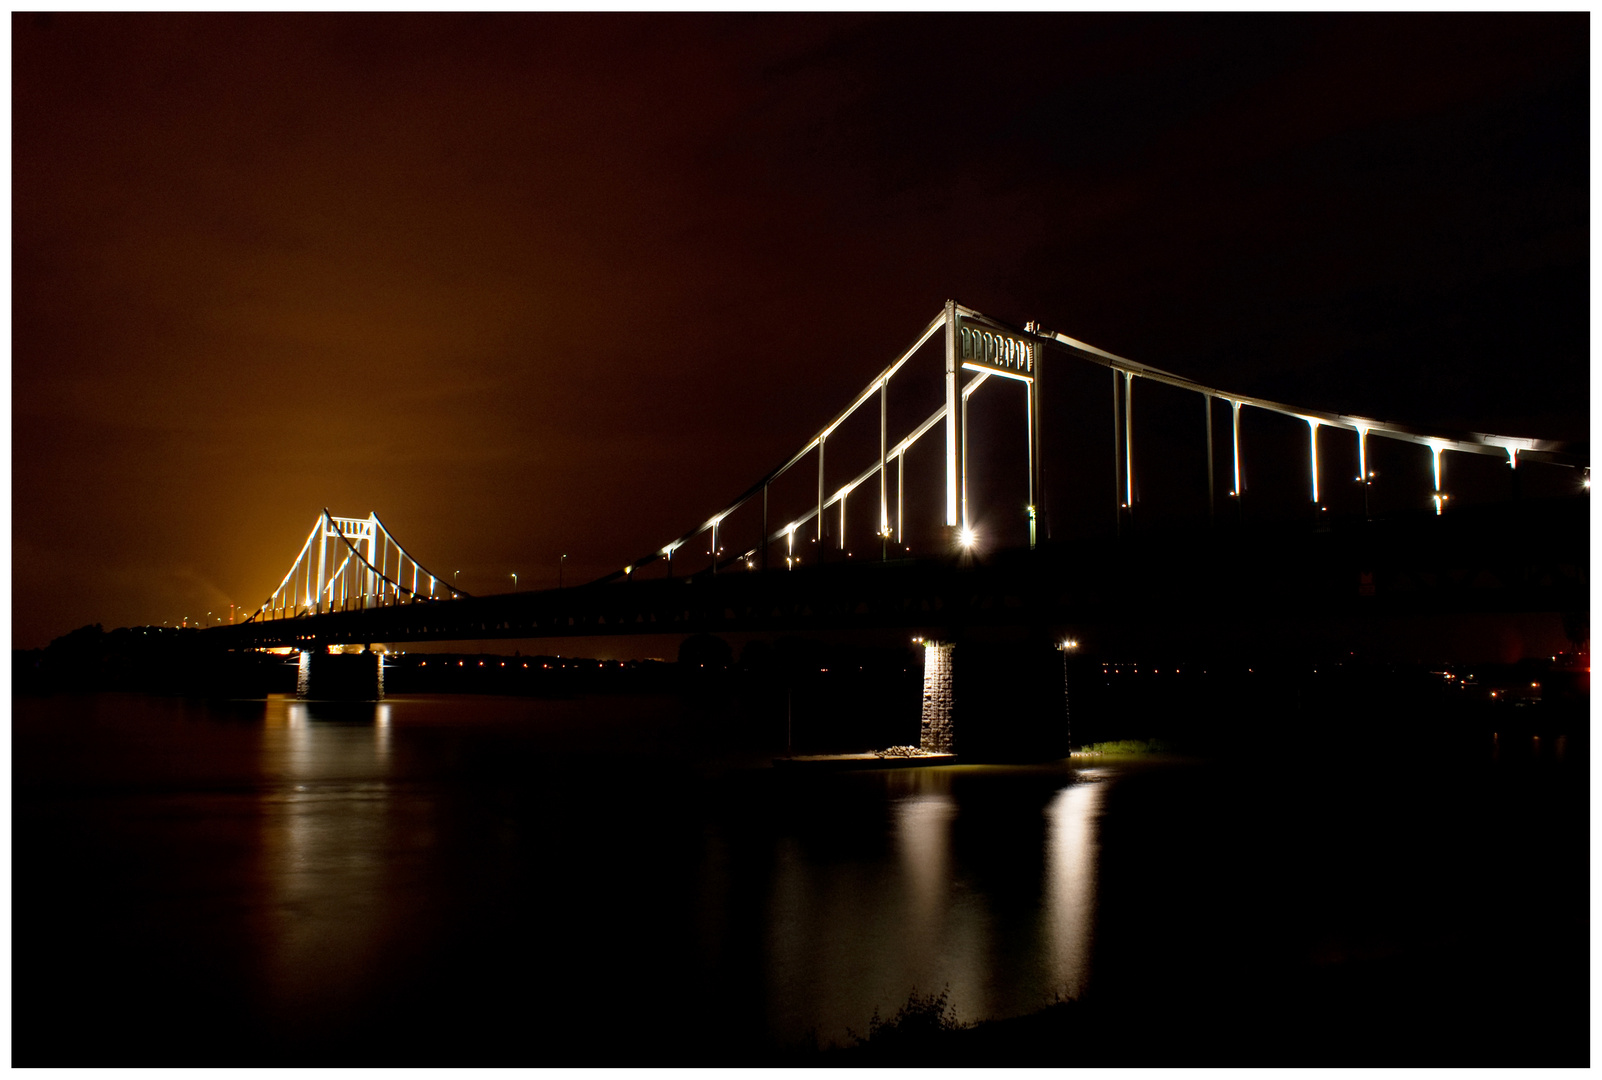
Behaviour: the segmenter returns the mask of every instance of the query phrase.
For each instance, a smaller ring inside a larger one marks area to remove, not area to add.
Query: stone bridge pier
[[[297,677],[296,696],[301,699],[370,701],[382,699],[384,693],[382,655],[372,652],[330,654],[325,651],[300,651]]]
[[[990,640],[972,636],[925,642],[923,693],[920,745],[925,751],[956,754],[969,761],[1030,761],[1063,758],[1070,752],[1070,735],[1067,655],[1051,635],[1034,634],[1020,639]]]

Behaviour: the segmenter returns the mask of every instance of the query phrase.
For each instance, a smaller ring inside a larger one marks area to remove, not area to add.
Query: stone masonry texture
[[[954,645],[929,643],[925,647],[925,654],[920,748],[927,752],[954,753],[953,710],[953,665]]]

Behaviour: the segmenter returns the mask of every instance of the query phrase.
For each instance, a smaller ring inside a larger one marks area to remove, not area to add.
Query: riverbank
[[[889,769],[946,765],[956,763],[957,755],[945,753],[888,754],[872,752],[790,756],[772,759],[775,769],[790,771],[821,772],[862,769]]]
[[[775,1064],[824,1067],[1361,1068],[1381,1067],[1432,1068],[1586,1067],[1590,1066],[1586,972],[1557,942],[1546,942],[1512,962],[1465,953],[1434,952],[1412,957],[1352,956],[1282,974],[1279,981],[1243,987],[1224,974],[1217,993],[1180,1000],[1058,1000],[1026,1015],[965,1023],[947,995],[914,995],[889,1019],[869,1018],[863,1033],[845,1045],[793,1047],[778,1054]],[[1487,994],[1489,985],[1520,986],[1518,995]]]

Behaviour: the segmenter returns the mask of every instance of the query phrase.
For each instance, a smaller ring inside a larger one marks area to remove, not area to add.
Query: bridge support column
[[[1070,748],[1067,701],[1066,657],[1055,641],[1036,634],[1024,640],[1000,641],[927,642],[925,648],[920,747],[931,752],[960,754],[964,760],[989,761],[1050,760],[1067,756]]]
[[[925,646],[922,714],[920,732],[920,748],[927,752],[954,753],[953,723],[954,715],[953,682],[953,660],[956,646],[948,643],[927,642]]]
[[[313,609],[314,613],[321,613],[325,610],[324,605],[325,578],[327,546],[328,513],[325,508],[320,518],[316,530],[318,550],[317,569],[317,596]]]
[[[1359,425],[1356,430],[1359,458],[1359,474],[1357,478],[1363,489],[1364,511],[1365,521],[1371,520],[1369,496],[1369,491],[1371,484],[1369,471],[1366,462],[1366,437],[1369,429]]]
[[[1124,441],[1124,458],[1125,506],[1127,518],[1133,530],[1133,507],[1134,503],[1132,429],[1133,405],[1133,372],[1124,371],[1123,427]]]
[[[1037,543],[1037,522],[1046,504],[1044,430],[1042,412],[1043,349],[1037,343],[1031,346],[1035,360],[1032,377],[1026,388],[1026,418],[1030,460],[1028,501],[1029,527],[1029,548],[1034,549]]]
[[[960,423],[962,403],[958,382],[960,366],[958,344],[958,326],[954,300],[947,300],[945,316],[945,387],[946,409],[945,423],[946,445],[946,501],[945,524],[948,528],[956,528],[967,523],[959,518],[959,505],[964,479],[960,466],[964,458],[961,440],[963,436]]]
[[[1445,447],[1431,443],[1429,447],[1432,455],[1432,468],[1434,487],[1433,499],[1436,516],[1440,516],[1443,511],[1443,505],[1447,498],[1442,489],[1442,481],[1441,456]]]
[[[382,657],[370,651],[357,654],[330,654],[320,651],[302,651],[299,655],[296,691],[297,698],[320,700],[381,700],[384,694]]]
[[[1244,521],[1244,488],[1242,471],[1240,427],[1241,401],[1231,400],[1232,414],[1233,478],[1234,485],[1231,495],[1236,501],[1237,523]]]

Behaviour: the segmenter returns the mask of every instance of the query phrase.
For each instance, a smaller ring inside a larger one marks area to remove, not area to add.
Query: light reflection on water
[[[1067,780],[1042,809],[1022,805],[996,823],[1044,839],[1038,847],[1012,845],[1005,837],[955,835],[963,804],[952,786],[963,778],[951,769],[903,769],[876,776],[888,800],[888,852],[858,860],[831,858],[788,836],[776,842],[768,944],[769,1027],[780,1040],[794,1042],[813,1029],[823,1042],[846,1040],[847,1028],[862,1036],[874,1010],[887,1021],[915,989],[921,996],[945,992],[961,1020],[1021,1014],[1049,1003],[1054,994],[1081,996],[1088,984],[1094,916],[1096,837],[1104,787],[1100,776]],[[1005,848],[999,880],[994,860],[964,844]],[[1032,827],[1021,815],[1044,814]]]
[[[1542,991],[1584,1002],[1586,774],[1585,741],[1502,731],[1476,752],[1502,760],[1497,770],[1400,767],[1353,786],[1346,767],[1222,771],[1179,765],[906,768],[819,776],[705,765],[685,747],[721,750],[738,729],[706,727],[705,712],[671,699],[398,698],[347,707],[297,701],[211,702],[126,695],[60,696],[13,703],[17,973],[16,1028],[38,1056],[81,1038],[82,1016],[92,1015],[109,1053],[134,1061],[322,1064],[334,1047],[365,1063],[426,1043],[441,1063],[699,1063],[738,1039],[839,1042],[905,1003],[910,991],[948,995],[962,1021],[1030,1013],[1061,993],[1144,1008],[1155,988],[1225,988],[1211,996],[1276,994],[1285,970],[1323,979],[1322,968],[1395,962],[1361,948],[1370,941],[1395,946],[1434,993],[1473,983],[1461,974],[1487,964],[1505,1003]],[[1507,912],[1550,930],[1510,944],[1495,928]]]
[[[903,797],[893,805],[894,830],[900,870],[905,884],[904,917],[900,920],[905,936],[927,957],[929,945],[944,936],[950,897],[950,828],[957,809],[948,794]]]
[[[383,943],[397,913],[391,899],[395,889],[390,832],[391,786],[386,771],[391,739],[391,707],[386,703],[319,704],[272,696],[266,702],[259,761],[267,784],[262,795],[260,869],[267,894],[263,898],[265,991],[271,1012],[340,1012],[368,993],[381,965]]]
[[[1080,775],[1081,782],[1062,788],[1047,809],[1046,892],[1044,903],[1051,981],[1066,997],[1081,997],[1088,986],[1096,888],[1097,833],[1104,789],[1099,771],[1088,770]]]
[[[1087,985],[1101,789],[1087,769],[917,768],[798,778],[793,784],[769,769],[705,776],[655,747],[687,743],[676,702],[392,698],[378,703],[334,704],[280,697],[215,705],[141,698],[37,703],[24,751],[32,777],[62,792],[91,775],[110,792],[35,814],[62,848],[92,836],[105,854],[85,879],[111,874],[126,902],[94,923],[104,970],[140,970],[150,929],[168,975],[160,998],[176,1009],[204,1005],[246,1032],[268,1032],[284,1047],[304,1047],[455,1010],[440,1033],[489,1007],[535,1018],[554,1040],[579,1023],[595,1024],[639,988],[664,991],[662,1038],[715,1039],[731,1010],[748,1033],[794,1043],[813,1030],[825,1044],[863,1033],[873,1011],[888,1019],[912,992],[948,995],[962,1020],[1024,1013]],[[407,1008],[406,1020],[387,1020],[392,1005]]]

